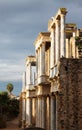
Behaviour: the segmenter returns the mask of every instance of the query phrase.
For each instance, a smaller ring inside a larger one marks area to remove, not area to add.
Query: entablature
[[[31,64],[31,66],[35,66],[36,64],[36,57],[34,56],[28,56],[26,59],[26,64],[27,66],[30,62]]]
[[[46,42],[50,42],[51,41],[50,37],[50,33],[48,32],[40,32],[37,38],[34,43],[35,47],[35,51],[36,50],[44,43],[45,45]]]

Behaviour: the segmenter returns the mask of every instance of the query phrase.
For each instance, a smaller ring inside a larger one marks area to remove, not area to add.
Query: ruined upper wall
[[[58,115],[59,125],[59,129],[62,130],[63,127],[63,130],[81,130],[82,128],[82,59],[69,59],[63,58],[61,59],[60,60],[60,66],[59,75],[60,89],[59,98],[59,102],[58,106],[59,106],[58,110],[59,116]]]

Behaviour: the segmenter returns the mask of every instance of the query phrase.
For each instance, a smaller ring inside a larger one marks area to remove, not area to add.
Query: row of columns
[[[36,103],[36,112],[37,110],[36,117],[36,127],[45,128],[43,129],[52,130],[56,130],[57,125],[56,127],[57,123],[56,119],[58,112],[57,114],[56,108],[57,110],[56,106],[57,108],[56,103],[56,98],[54,94],[53,96],[48,97],[50,96],[47,97],[38,97]]]
[[[66,38],[65,33],[65,14],[60,14],[60,18],[61,19],[57,18],[54,23],[55,25],[52,27],[51,28],[50,32],[51,30],[51,63],[50,61],[51,65],[51,68],[55,66],[54,65],[58,63],[59,59],[59,58],[67,56],[66,55],[66,49],[65,45],[66,47],[65,42]]]
[[[66,39],[66,58],[79,58],[78,53],[78,45],[77,47],[75,41],[76,43],[75,38],[76,37],[73,37],[69,39]]]
[[[33,125],[35,125],[35,121],[36,111],[36,100],[34,96],[34,98],[26,97],[28,98],[23,98],[22,101],[22,126],[25,127],[26,126],[27,127]]]
[[[57,109],[56,106],[56,99],[55,95],[51,96],[41,96],[34,98],[36,97],[32,98],[26,98],[25,100],[25,97],[22,101],[22,124],[24,128],[24,124],[26,126],[36,125],[34,126],[42,128],[49,130],[56,130],[56,122],[57,124],[56,119],[57,114],[56,109]]]

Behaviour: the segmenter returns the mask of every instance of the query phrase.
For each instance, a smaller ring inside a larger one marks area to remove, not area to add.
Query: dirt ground
[[[0,129],[1,130],[20,130],[22,129],[18,127],[18,119],[17,118],[11,121],[8,121],[7,123],[7,127],[3,129]]]

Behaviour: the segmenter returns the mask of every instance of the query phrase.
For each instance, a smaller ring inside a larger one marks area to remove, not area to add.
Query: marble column
[[[36,121],[35,122],[36,112],[36,98],[32,98],[32,124],[35,125]]]
[[[36,80],[38,76],[38,50],[36,50]]]
[[[42,121],[42,100],[40,96],[39,98],[39,126],[41,129]]]
[[[61,23],[60,26],[61,24],[61,39],[60,50],[61,48],[60,53],[60,57],[65,57],[66,55],[66,50],[65,45],[66,47],[65,43],[66,45],[65,40],[66,39],[65,32],[65,14],[61,14],[60,17],[61,15],[61,21],[60,19]]]
[[[23,98],[22,103],[22,127],[23,129],[25,124],[26,118],[26,109],[24,108],[26,108],[25,104],[26,106],[25,98]]]
[[[56,101],[55,96],[51,96],[51,130],[56,130]]]
[[[38,98],[36,96],[36,127],[38,127]]]
[[[50,58],[50,68],[54,67],[55,63],[55,28],[52,28],[51,31],[51,37],[50,35],[51,39],[51,45]]]
[[[26,107],[26,115],[27,125],[31,125],[32,123],[32,102],[31,98],[27,98]]]
[[[70,58],[70,50],[69,39],[66,39],[66,58]]]
[[[30,99],[26,98],[26,127],[28,124],[28,119],[29,121],[28,117],[29,119],[29,114],[28,101]]]
[[[31,126],[32,122],[32,100],[33,99],[29,98],[29,123]]]
[[[58,95],[56,95],[56,130],[60,129],[59,128],[59,120],[60,116],[58,111],[60,107],[59,104],[59,100],[60,100]]]
[[[50,97],[48,96],[46,100],[46,130],[50,130],[50,113],[51,115],[50,109],[51,105],[50,107]]]
[[[56,40],[56,46],[55,50],[56,54],[55,52],[56,56],[56,65],[58,63],[60,55],[60,29],[59,31],[60,27],[59,22],[61,21],[57,20],[56,21],[56,33],[55,40],[56,38],[55,42]]]
[[[32,69],[31,71],[32,67],[31,69],[31,64],[30,62],[27,66],[26,71],[26,88],[29,89],[29,84],[32,84]]]
[[[38,48],[38,76],[40,76],[40,48]]]
[[[29,63],[29,73],[28,71],[29,75],[29,84],[32,84],[32,72],[31,63]]]
[[[40,75],[44,75],[45,73],[45,44],[43,42],[42,45],[40,47]]]
[[[25,91],[26,87],[26,72],[23,73],[22,82],[22,92]]]
[[[42,111],[42,118],[41,123],[42,121],[41,125],[41,129],[42,128],[46,129],[46,101],[45,97],[42,97],[42,109],[41,107]]]
[[[38,121],[37,119],[38,123],[38,127],[41,127],[41,100],[39,96],[38,98]]]

